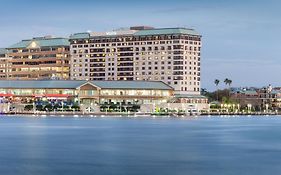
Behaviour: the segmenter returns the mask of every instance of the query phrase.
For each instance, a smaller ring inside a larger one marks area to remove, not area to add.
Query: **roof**
[[[8,53],[8,50],[3,48],[0,48],[0,55],[3,55]]]
[[[173,88],[166,84],[160,81],[91,81],[91,83],[103,89],[103,88],[106,89],[149,89],[166,90],[172,90]]]
[[[258,95],[257,91],[253,90],[249,90],[251,89],[247,90],[239,90],[235,92],[238,93],[248,95]]]
[[[118,36],[122,35],[139,36],[158,35],[178,34],[183,34],[200,36],[200,34],[193,29],[183,28],[163,28],[153,29],[145,28],[147,29],[139,30],[119,30],[108,32],[102,32],[80,33],[72,34],[70,37],[70,39],[84,39],[92,37],[106,36],[107,37]]]
[[[279,94],[281,91],[279,90],[273,90],[272,89],[271,94]]]
[[[126,35],[127,36],[133,36],[134,33],[138,31],[135,30],[115,30],[117,31],[105,32],[98,32],[84,33],[80,33],[72,34],[70,37],[70,39],[89,39],[91,36],[91,38],[98,37],[109,37],[122,36]]]
[[[68,40],[69,39],[63,38],[47,38],[41,37],[43,38],[34,38],[30,40],[23,40],[18,43],[15,44],[7,48],[7,49],[20,48],[26,48],[30,46],[30,44],[34,42],[38,47],[45,47],[62,46],[69,46],[70,44]]]
[[[70,39],[76,39],[89,38],[90,37],[90,33],[74,33],[76,34],[72,34],[70,37]]]
[[[116,30],[109,32],[91,32],[91,37],[102,37],[100,36],[104,37],[104,36],[108,37],[123,36],[132,36],[136,31],[137,33],[137,30],[123,29],[118,29],[120,30]]]
[[[252,90],[248,90],[241,92],[247,95],[257,95],[258,93],[256,91]]]
[[[175,94],[175,97],[178,98],[198,98],[202,99],[202,98],[206,99],[208,97],[202,96],[204,95],[190,94]]]
[[[23,89],[28,88],[32,89],[41,88],[50,88],[67,89],[74,89],[85,83],[87,81],[81,81],[63,80],[0,80],[0,88],[16,88]]]
[[[50,89],[54,88],[63,89],[75,89],[80,87],[88,82],[95,86],[96,86],[102,89],[145,89],[166,90],[172,90],[173,88],[169,86],[162,82],[152,81],[94,81],[74,80],[0,80],[0,88],[29,89]]]
[[[160,28],[158,29],[153,29],[141,30],[135,33],[134,32],[134,36],[138,36],[151,35],[159,35],[176,34],[180,34],[195,35],[199,35],[200,37],[200,34],[193,29],[183,28]]]

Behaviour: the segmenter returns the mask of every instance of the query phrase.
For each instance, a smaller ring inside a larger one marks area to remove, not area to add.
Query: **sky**
[[[281,43],[280,45],[281,37],[280,33],[281,29],[281,1],[275,0],[158,0],[114,0],[74,0],[36,0],[1,0],[0,13],[0,47],[7,47],[24,39],[41,36],[50,35],[63,37],[67,37],[73,33],[92,31],[110,31],[113,29],[138,25],[146,25],[156,27],[184,27],[193,28],[202,34],[201,72],[202,88],[209,90],[215,90],[214,80],[217,79],[221,80],[220,89],[225,87],[223,80],[227,78],[232,80],[232,86],[239,87],[250,86],[261,87],[270,84],[274,86],[281,86]]]

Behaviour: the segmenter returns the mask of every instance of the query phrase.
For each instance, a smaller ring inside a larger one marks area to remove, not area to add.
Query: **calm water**
[[[245,117],[231,118],[207,117],[188,119],[156,118],[40,118],[0,117],[0,175],[90,175],[97,174],[108,175],[112,174],[117,175],[241,175],[269,175],[280,174],[281,170],[281,117]]]

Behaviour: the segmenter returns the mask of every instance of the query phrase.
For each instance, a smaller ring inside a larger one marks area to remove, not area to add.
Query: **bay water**
[[[7,175],[105,175],[113,174],[118,175],[219,175],[260,175],[279,174],[281,170],[281,116],[225,116],[172,118],[168,117],[154,118],[104,117],[42,117],[0,116],[0,174]]]

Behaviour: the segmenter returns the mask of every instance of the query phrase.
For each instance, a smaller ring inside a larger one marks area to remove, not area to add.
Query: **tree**
[[[27,105],[23,108],[25,109],[23,110],[30,111],[33,109],[33,105]]]
[[[225,84],[228,85],[229,79],[227,77],[224,81]]]
[[[229,82],[228,80],[229,88],[231,86],[232,82],[233,81],[229,79]]]
[[[232,83],[232,80],[228,79],[227,77],[224,81],[224,82],[227,86],[228,84],[230,88],[231,85]]]
[[[214,82],[216,86],[218,86],[220,82],[221,81],[217,79],[216,78]]]
[[[231,80],[227,78],[224,80],[224,83],[229,86],[229,95],[228,95],[230,98],[230,87],[232,83],[232,80]]]
[[[218,86],[220,82],[221,81],[217,79],[216,78],[214,82],[217,88],[217,102],[218,100]]]
[[[207,89],[205,88],[201,88],[201,94],[204,95],[207,93]]]

